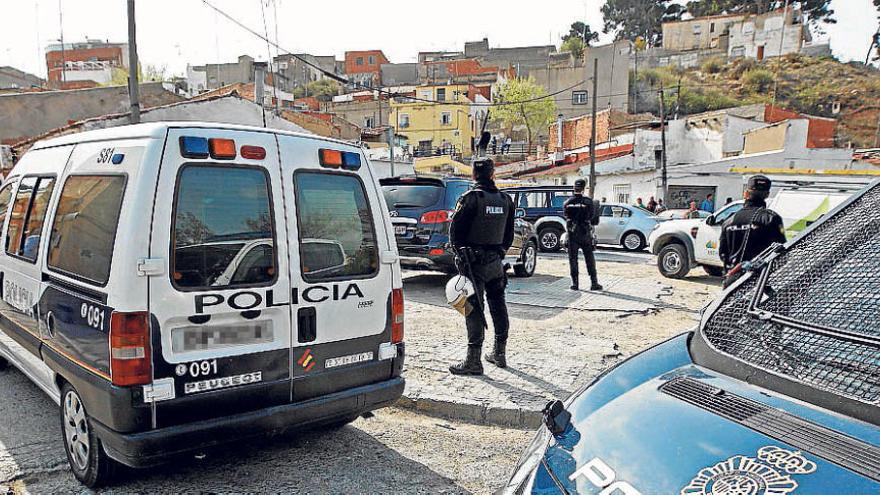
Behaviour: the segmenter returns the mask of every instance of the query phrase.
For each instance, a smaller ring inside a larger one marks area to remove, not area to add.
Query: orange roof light
[[[334,168],[340,168],[343,164],[343,156],[341,151],[336,150],[324,149],[320,149],[319,154],[320,164],[325,167]]]
[[[211,138],[209,141],[209,148],[211,157],[215,159],[232,159],[236,158],[236,148],[234,140],[228,139]]]

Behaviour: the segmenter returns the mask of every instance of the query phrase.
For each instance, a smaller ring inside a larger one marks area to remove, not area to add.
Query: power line
[[[334,73],[330,72],[270,40],[267,36],[262,35],[226,12],[206,0],[200,0],[207,6],[241,28],[270,45],[318,71],[327,77],[343,84],[358,86],[366,90],[375,91],[393,97],[401,97],[413,101],[419,101],[432,104],[454,106],[482,106],[487,107],[525,104],[546,99],[567,91],[583,84],[585,80],[557,92],[530,99],[512,102],[482,103],[478,102],[470,103],[442,101],[403,95],[380,88],[347,79]]]

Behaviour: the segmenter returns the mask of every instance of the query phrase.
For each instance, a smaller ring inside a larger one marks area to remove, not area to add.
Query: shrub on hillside
[[[744,73],[740,79],[743,86],[746,91],[755,94],[765,93],[772,90],[774,83],[774,75],[769,71],[762,69],[753,69]]]
[[[704,61],[701,67],[702,72],[709,74],[715,74],[720,72],[724,65],[724,61],[719,57],[713,57]]]

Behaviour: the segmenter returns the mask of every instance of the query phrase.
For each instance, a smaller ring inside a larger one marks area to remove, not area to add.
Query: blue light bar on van
[[[319,149],[319,162],[322,167],[329,168],[341,168],[349,170],[358,170],[361,166],[360,154],[353,152],[345,152],[337,150],[325,149]]]
[[[186,158],[200,159],[209,158],[209,150],[208,139],[203,137],[186,136],[182,136],[179,140],[181,155]]]

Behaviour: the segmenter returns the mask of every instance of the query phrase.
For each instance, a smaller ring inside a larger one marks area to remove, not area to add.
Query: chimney
[[[563,148],[563,114],[559,113],[557,117],[557,151],[564,151]]]
[[[254,62],[253,66],[255,74],[254,77],[254,92],[255,104],[264,105],[264,88],[267,63],[265,62]]]

